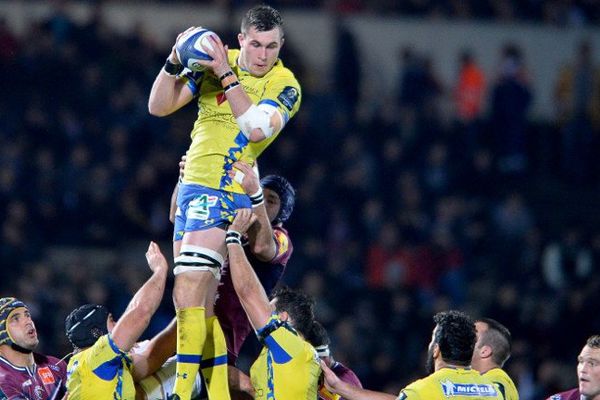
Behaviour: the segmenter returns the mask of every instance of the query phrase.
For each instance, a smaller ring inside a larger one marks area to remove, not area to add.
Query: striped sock
[[[179,395],[181,400],[190,400],[193,387],[199,368],[202,357],[202,350],[207,335],[205,317],[205,307],[190,307],[177,310],[177,360],[175,385],[173,393]]]
[[[228,384],[227,355],[227,348],[224,335],[216,315],[206,319],[207,332],[207,336],[202,353],[202,361],[201,366],[202,372],[207,388],[210,399],[218,399],[231,400]]]

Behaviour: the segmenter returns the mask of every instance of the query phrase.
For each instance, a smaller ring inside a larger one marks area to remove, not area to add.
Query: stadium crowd
[[[317,316],[330,333],[335,357],[352,368],[366,387],[393,393],[423,374],[419,367],[431,332],[431,316],[441,310],[460,307],[476,317],[489,316],[505,324],[513,334],[513,356],[506,366],[523,399],[538,399],[574,386],[576,356],[588,336],[600,332],[600,321],[593,315],[600,301],[600,238],[598,205],[600,166],[594,159],[599,153],[596,66],[584,43],[571,71],[557,71],[557,102],[567,104],[556,120],[533,124],[526,115],[535,91],[528,85],[527,72],[535,74],[535,65],[526,66],[517,44],[505,46],[496,76],[484,76],[472,54],[460,55],[461,72],[452,88],[442,85],[427,55],[416,49],[402,49],[397,97],[367,119],[340,119],[340,113],[359,115],[357,76],[336,75],[338,94],[305,91],[302,109],[274,146],[261,157],[261,171],[286,176],[297,189],[297,206],[287,226],[296,248],[284,280],[317,298]],[[42,352],[60,357],[70,352],[63,328],[64,317],[80,303],[97,303],[122,312],[141,282],[144,260],[130,256],[110,257],[101,264],[84,253],[68,260],[50,256],[58,248],[99,248],[121,255],[129,242],[170,241],[172,227],[168,219],[169,198],[177,176],[177,162],[186,149],[194,108],[162,120],[147,114],[147,94],[166,53],[139,30],[123,37],[109,30],[99,16],[81,27],[61,12],[30,27],[26,35],[17,38],[0,16],[0,168],[0,202],[3,212],[0,246],[0,295],[15,296],[29,305],[40,333]],[[426,15],[446,6],[459,8],[481,2],[404,2],[416,6],[407,14]],[[166,294],[147,335],[160,330],[174,315]],[[341,40],[337,62],[360,71],[350,40]],[[548,2],[542,8],[570,3],[592,22],[599,18],[595,2]],[[290,48],[283,47],[284,56],[301,82],[312,78]],[[451,96],[457,104],[449,125],[438,106],[441,98]],[[587,60],[582,76],[595,84],[582,87],[572,82]],[[522,16],[521,2],[492,2],[513,7]],[[361,10],[368,2],[339,2]],[[429,4],[425,12],[416,5]]]

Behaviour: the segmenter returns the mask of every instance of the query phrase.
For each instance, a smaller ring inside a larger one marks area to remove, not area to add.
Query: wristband
[[[233,71],[230,70],[219,77],[219,81],[221,81],[221,82],[226,78],[229,76],[230,76],[234,75]]]
[[[234,82],[228,85],[224,88],[224,93],[226,93],[230,90],[240,85],[239,81],[234,81]]]
[[[183,66],[184,65],[172,63],[167,57],[167,59],[163,68],[164,71],[170,76],[176,76],[182,72],[184,68]]]
[[[252,205],[253,208],[259,206],[264,203],[264,198],[263,191],[261,187],[254,193],[255,194],[249,195]]]
[[[242,244],[242,236],[239,232],[232,230],[228,230],[226,234],[226,244],[237,244],[241,246]]]

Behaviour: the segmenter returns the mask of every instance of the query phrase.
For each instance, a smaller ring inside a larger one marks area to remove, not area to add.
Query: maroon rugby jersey
[[[34,363],[33,367],[19,367],[14,365],[4,358],[0,356],[0,399],[17,400],[57,400],[62,399],[66,391],[66,363],[54,357],[34,353]]]
[[[340,362],[336,362],[330,368],[340,380],[349,384],[357,387],[362,388],[362,384],[354,372]],[[344,398],[338,395],[333,394],[330,392],[322,385],[319,390],[319,399],[322,400],[334,400],[332,399],[344,400]]]
[[[583,399],[579,391],[579,389],[573,389],[571,390],[552,395],[546,400],[579,400]]]
[[[229,269],[230,264],[226,263],[222,270],[221,282],[218,289],[217,298],[215,306],[215,313],[223,330],[226,339],[228,351],[228,365],[235,365],[240,350],[246,338],[252,330],[246,314],[235,291]],[[245,247],[246,254],[250,263],[257,275],[268,296],[280,280],[284,272],[287,263],[293,251],[293,247],[286,230],[281,227],[273,227],[276,249],[275,257],[269,262],[260,261]]]

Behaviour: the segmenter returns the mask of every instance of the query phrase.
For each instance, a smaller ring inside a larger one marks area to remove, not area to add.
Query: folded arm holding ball
[[[275,9],[264,5],[251,8],[243,18],[238,39],[241,50],[229,50],[215,34],[210,35],[208,45],[205,30],[187,31],[180,35],[165,65],[158,74],[151,90],[148,104],[150,113],[157,116],[169,115],[196,98],[198,106],[198,117],[191,131],[191,144],[186,154],[185,170],[178,191],[174,227],[175,285],[173,294],[177,315],[177,375],[174,392],[180,399],[189,399],[194,378],[201,365],[210,398],[228,399],[226,348],[220,324],[214,316],[214,299],[226,253],[225,230],[232,221],[238,208],[251,208],[251,201],[240,184],[230,176],[234,163],[242,161],[250,166],[279,134],[284,125],[299,109],[301,98],[300,87],[292,72],[278,58],[283,41],[282,18]],[[184,62],[192,69],[181,69],[181,62],[192,58],[186,52],[194,53],[194,63]],[[185,40],[185,47],[179,40]]]

